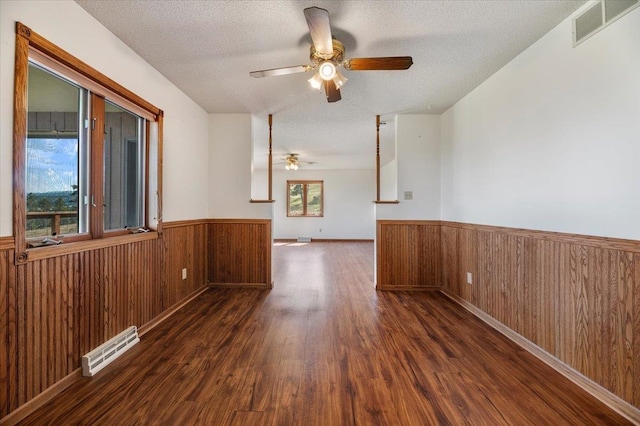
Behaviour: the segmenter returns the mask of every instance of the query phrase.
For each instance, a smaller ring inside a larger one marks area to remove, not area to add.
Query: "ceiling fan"
[[[310,85],[320,91],[323,86],[329,103],[341,100],[340,88],[348,80],[337,70],[340,66],[349,71],[392,70],[406,70],[413,64],[411,56],[359,58],[344,59],[345,50],[343,44],[338,40],[332,37],[328,10],[316,7],[304,8],[304,13],[313,43],[310,48],[310,56],[311,64],[256,71],[250,72],[250,76],[257,78],[284,75],[318,70],[309,81]]]
[[[284,160],[284,163],[275,163],[278,164],[285,164],[285,169],[288,170],[296,170],[299,168],[300,164],[307,164],[311,165],[313,164],[317,164],[317,162],[309,161],[300,161],[298,157],[298,154],[290,153],[292,154],[289,154],[284,158],[281,159]]]

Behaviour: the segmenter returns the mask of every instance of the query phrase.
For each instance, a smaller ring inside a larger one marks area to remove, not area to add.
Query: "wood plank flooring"
[[[373,282],[373,243],[313,243],[301,246],[283,245],[274,247],[274,286],[273,290],[211,289],[143,337],[143,341],[93,378],[84,379],[24,420],[21,424],[38,424],[289,425],[619,425],[629,423],[438,292],[375,292]]]

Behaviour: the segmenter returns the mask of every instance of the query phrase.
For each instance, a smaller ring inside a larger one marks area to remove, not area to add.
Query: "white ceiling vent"
[[[640,0],[600,0],[582,13],[573,20],[573,43],[574,47],[635,8],[640,5]]]

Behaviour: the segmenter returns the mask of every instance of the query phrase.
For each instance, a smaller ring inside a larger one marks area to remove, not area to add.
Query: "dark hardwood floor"
[[[373,245],[369,243],[314,243],[302,246],[278,245],[274,250],[274,289],[269,291],[242,289],[211,289],[143,337],[140,343],[92,379],[84,379],[24,420],[22,424],[51,424],[276,425],[612,425],[629,423],[438,292],[375,292],[373,284]]]

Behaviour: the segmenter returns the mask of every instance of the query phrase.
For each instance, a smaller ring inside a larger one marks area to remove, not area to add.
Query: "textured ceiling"
[[[389,122],[383,133],[385,145],[392,134],[392,115],[399,113],[442,113],[582,5],[585,1],[542,0],[454,1],[191,1],[75,0],[81,6],[209,113],[254,113],[255,137],[259,145],[255,154],[256,166],[265,165],[268,133],[267,116],[273,114],[274,155],[279,158],[290,152],[300,153],[302,161],[316,161],[317,165],[304,165],[305,168],[331,169],[340,168],[373,168],[375,163],[375,115],[380,114]],[[308,64],[311,41],[302,9],[316,5],[329,11],[333,36],[345,43],[345,58],[412,55],[414,65],[407,71],[342,71],[348,80],[341,90],[342,101],[328,104],[323,93],[311,89],[307,81],[312,73],[305,73],[256,79],[249,76],[249,71]]]

